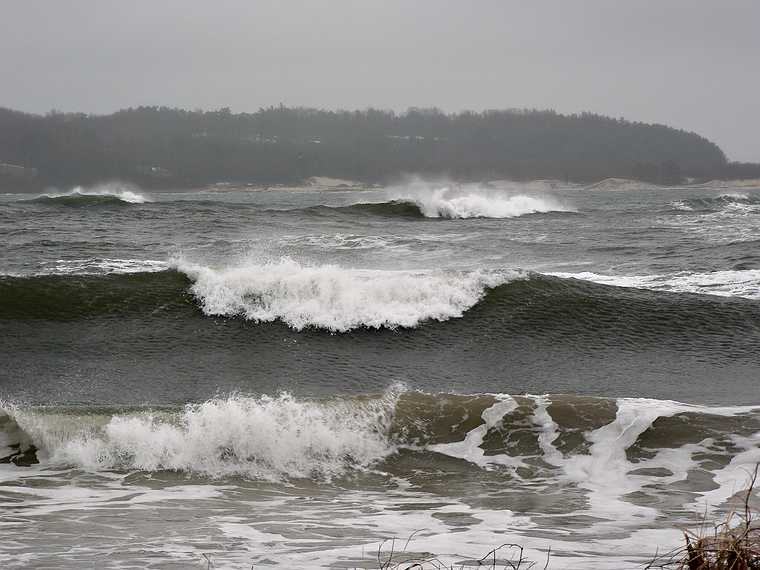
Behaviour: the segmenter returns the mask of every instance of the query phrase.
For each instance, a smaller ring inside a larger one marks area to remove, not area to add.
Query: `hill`
[[[161,107],[130,108],[106,116],[51,112],[43,117],[0,108],[0,189],[35,189],[51,185],[64,186],[121,178],[148,187],[198,186],[224,181],[264,184],[293,183],[316,176],[375,182],[389,181],[405,173],[449,177],[459,180],[554,178],[586,183],[611,177],[631,178],[664,184],[677,184],[685,177],[704,179],[732,177],[733,170],[745,177],[760,176],[760,165],[729,163],[719,147],[699,135],[661,125],[644,124],[592,114],[564,115],[552,111],[520,110],[444,113],[436,109],[410,109],[404,113],[371,109],[360,111],[332,111],[278,106],[235,115],[228,109],[204,112]]]

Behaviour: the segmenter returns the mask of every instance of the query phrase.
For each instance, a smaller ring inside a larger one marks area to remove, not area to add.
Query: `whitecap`
[[[238,316],[257,322],[269,322],[280,320],[296,330],[314,327],[342,333],[360,327],[381,328],[415,327],[422,322],[430,320],[443,321],[458,317],[481,300],[488,289],[521,277],[520,273],[512,271],[426,271],[376,270],[347,268],[336,265],[304,265],[287,257],[274,262],[252,263],[218,269],[181,260],[173,261],[173,266],[185,273],[194,281],[191,291],[199,301],[204,313],[211,316]]]

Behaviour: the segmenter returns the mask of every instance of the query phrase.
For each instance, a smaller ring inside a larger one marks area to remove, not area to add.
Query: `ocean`
[[[202,190],[148,191],[122,184],[0,196],[0,559],[6,568],[377,568],[389,560],[437,557],[441,564],[472,566],[490,550],[503,567],[523,556],[540,567],[577,569],[638,568],[683,543],[682,530],[717,521],[735,506],[760,455],[760,187],[718,182],[670,189],[615,179],[587,187],[554,181],[459,184],[412,179],[393,187],[359,188],[345,185],[258,189],[223,185]]]

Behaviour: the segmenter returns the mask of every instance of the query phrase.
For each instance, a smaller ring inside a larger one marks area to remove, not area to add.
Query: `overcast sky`
[[[588,111],[693,130],[718,143],[732,160],[760,161],[760,0],[558,0],[554,1],[460,0],[302,0],[218,0],[129,0],[0,0],[0,105],[33,112],[56,110],[104,113],[131,106],[160,105],[210,109],[228,106],[234,111],[251,111],[274,104],[340,108],[435,106],[447,111],[492,108],[550,108],[562,112]]]

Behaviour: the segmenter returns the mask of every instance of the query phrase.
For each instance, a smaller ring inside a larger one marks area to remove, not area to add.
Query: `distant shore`
[[[361,181],[327,177],[312,177],[299,181],[285,181],[278,183],[268,183],[237,181],[233,182],[225,181],[204,185],[167,185],[143,184],[131,181],[106,181],[89,185],[37,184],[7,180],[0,177],[0,193],[42,193],[50,191],[70,191],[79,188],[90,188],[115,182],[121,185],[162,192],[167,191],[210,190],[223,191],[227,190],[261,192],[273,190],[286,190],[290,189],[322,191],[368,190],[392,186],[404,186],[404,181],[386,183]],[[497,189],[501,187],[519,186],[539,191],[560,190],[571,188],[615,191],[648,188],[659,188],[665,191],[677,188],[760,188],[760,178],[732,180],[728,179],[716,179],[705,181],[692,180],[666,186],[633,179],[612,177],[589,183],[570,182],[553,179],[515,180],[504,179],[477,181],[456,181],[433,178],[427,183],[444,187],[456,187],[474,185]]]

